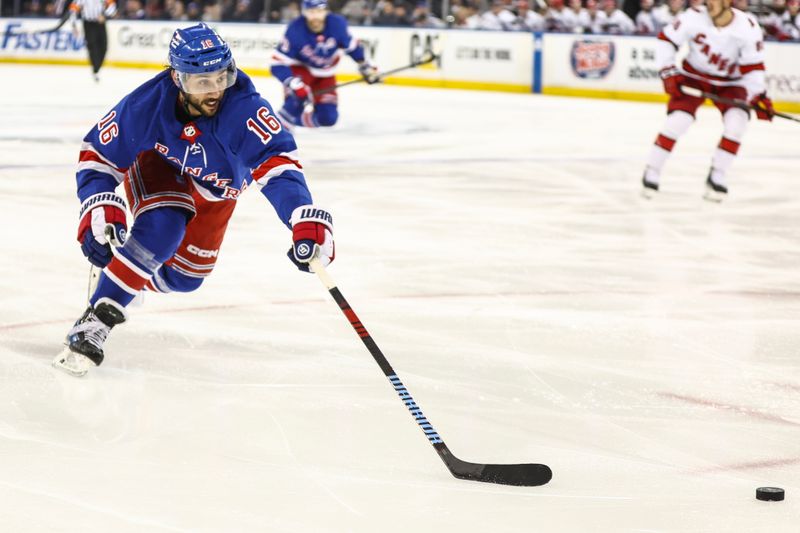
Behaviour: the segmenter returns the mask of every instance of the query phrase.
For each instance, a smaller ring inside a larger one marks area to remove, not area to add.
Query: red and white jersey
[[[689,9],[682,13],[669,25],[665,27],[659,35],[656,58],[660,70],[674,65],[676,52],[681,45],[688,42],[689,52],[682,65],[685,75],[692,78],[701,79],[717,85],[737,85],[746,87],[749,99],[765,91],[765,73],[762,29],[752,15],[732,8],[733,18],[726,27],[717,28],[704,7]]]

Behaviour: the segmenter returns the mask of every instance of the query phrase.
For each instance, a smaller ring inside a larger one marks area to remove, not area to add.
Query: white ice
[[[83,312],[88,267],[75,240],[77,212],[73,175],[82,136],[117,101],[154,72],[105,69],[97,86],[85,67],[0,66],[3,82],[0,130],[0,213],[4,257],[0,266],[0,526],[5,532],[529,532],[800,532],[800,216],[798,123],[753,121],[730,175],[730,199],[718,206],[700,199],[711,155],[722,130],[716,109],[704,108],[665,169],[661,196],[649,202],[638,197],[643,162],[664,117],[664,104],[382,86],[351,86],[341,91],[341,123],[329,131],[300,131],[297,137],[314,200],[335,213],[337,258],[329,271],[451,451],[465,460],[484,462],[544,462],[555,471],[551,484],[535,488],[505,487],[453,479],[316,276],[298,273],[284,256],[290,237],[264,198],[254,190],[242,197],[214,273],[199,291],[186,295],[150,295],[110,337],[105,364],[80,380],[49,367],[72,323]],[[757,502],[757,486],[786,488],[786,502]],[[281,104],[277,82],[257,77],[256,84],[275,105]]]

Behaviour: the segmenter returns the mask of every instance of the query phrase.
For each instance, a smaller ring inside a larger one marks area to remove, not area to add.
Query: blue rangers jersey
[[[337,14],[327,13],[323,32],[316,34],[309,29],[304,16],[299,17],[290,23],[281,42],[273,53],[272,74],[282,82],[292,76],[291,66],[303,66],[308,68],[312,76],[322,78],[333,76],[343,51],[358,63],[364,60],[364,51],[358,40],[350,34],[345,17]]]
[[[179,91],[172,79],[169,70],[165,70],[136,89],[117,104],[84,138],[77,173],[78,196],[82,202],[94,194],[112,191],[122,182],[126,171],[140,152],[155,149],[181,173],[192,178],[196,191],[205,199],[211,201],[234,201],[250,185],[256,185],[271,203],[282,221],[288,226],[291,214],[296,207],[312,203],[301,166],[298,161],[297,147],[291,134],[283,130],[268,102],[260,96],[247,75],[238,70],[236,83],[225,91],[217,113],[212,117],[197,117],[186,123],[179,121],[176,109]]]

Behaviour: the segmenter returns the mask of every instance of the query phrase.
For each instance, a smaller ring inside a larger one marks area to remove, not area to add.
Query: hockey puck
[[[777,487],[761,487],[756,489],[756,499],[764,501],[780,501],[784,500],[785,493],[784,489]]]

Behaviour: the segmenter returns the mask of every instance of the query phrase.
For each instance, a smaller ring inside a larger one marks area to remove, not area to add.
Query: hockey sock
[[[645,178],[648,182],[657,184],[659,181],[660,173],[677,140],[688,130],[694,119],[692,115],[683,111],[674,111],[668,115],[664,125],[661,131],[657,137],[648,157],[647,166],[645,173]]]
[[[726,186],[726,173],[735,158],[740,146],[740,143],[746,129],[749,117],[746,111],[736,108],[731,108],[726,111],[723,116],[724,132],[719,144],[713,155],[712,160],[711,180],[716,184]]]
[[[185,211],[174,208],[161,208],[142,213],[137,217],[124,246],[116,249],[112,261],[103,269],[96,290],[89,301],[93,307],[100,298],[109,298],[123,307],[127,306],[144,287],[161,264],[173,255],[183,238],[187,221]]]

